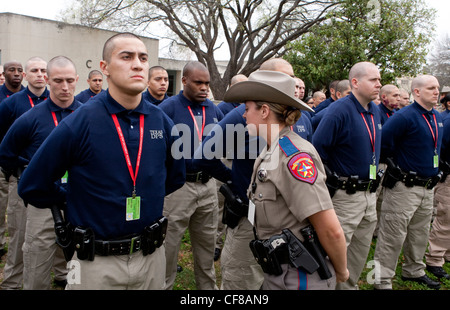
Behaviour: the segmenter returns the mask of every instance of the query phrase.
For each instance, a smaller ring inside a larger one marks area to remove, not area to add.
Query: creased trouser
[[[168,218],[168,225],[166,237],[166,256],[167,260],[166,275],[166,289],[172,289],[176,278],[178,254],[183,236],[188,228],[194,257],[194,272],[197,290],[217,289],[214,262],[214,253],[216,238],[218,210],[218,203],[216,183],[214,179],[210,179],[207,183],[193,182],[186,182],[183,187],[165,197],[164,210],[163,214]]]
[[[245,217],[240,220],[238,225],[233,229],[227,227],[227,235],[222,252],[221,261],[221,273],[222,277],[221,288],[223,290],[257,290],[261,288],[264,280],[264,274],[261,267],[257,262],[252,253],[249,246],[250,241],[255,239],[252,226],[246,217]]]
[[[51,279],[51,271],[54,266],[55,269],[55,280],[65,280],[67,272],[66,267],[66,262],[61,248],[56,243],[56,237],[54,227],[54,221],[50,209],[40,209],[28,204],[27,209],[27,218],[25,238],[23,246],[24,272],[24,290],[43,290],[50,289]]]
[[[17,189],[17,179],[11,175],[9,186],[9,198],[7,212],[7,223],[9,238],[8,250],[6,262],[4,270],[4,278],[0,288],[5,289],[21,289],[23,284],[23,255],[22,248],[24,241],[26,225],[27,210],[22,199],[18,196]]]
[[[6,215],[8,202],[9,182],[7,182],[2,172],[0,172],[0,249],[4,249],[6,244],[6,229],[7,231]]]
[[[362,271],[366,263],[374,230],[377,222],[376,205],[376,194],[365,191],[358,191],[354,194],[348,194],[343,190],[338,190],[335,194],[332,199],[336,214],[342,227],[346,239],[347,249],[347,267],[349,271],[349,278],[346,282],[337,284],[336,289],[341,290],[358,288],[358,281]]]
[[[444,183],[440,183],[435,187],[434,198],[434,204],[436,208],[436,216],[433,222],[429,238],[429,242],[428,251],[425,255],[426,259],[426,264],[432,266],[443,266],[445,260],[450,260],[450,179],[449,175]]]
[[[67,285],[65,290],[160,290],[164,289],[165,283],[165,259],[164,246],[162,246],[150,255],[143,256],[142,251],[139,251],[132,254],[103,256],[96,255],[94,261],[84,260],[78,260],[75,252],[73,259],[68,264]]]
[[[375,287],[382,289],[391,288],[391,280],[395,274],[397,264],[400,253],[403,247],[404,263],[402,267],[402,275],[409,278],[415,278],[423,276],[425,266],[423,259],[427,245],[433,206],[433,190],[427,189],[423,187],[415,186],[408,188],[401,182],[397,182],[393,189],[385,188],[385,192],[380,217],[380,226],[374,258],[379,264],[380,270],[379,282],[375,282]]]

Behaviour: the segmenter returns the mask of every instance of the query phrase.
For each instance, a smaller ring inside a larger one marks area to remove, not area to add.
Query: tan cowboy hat
[[[247,81],[243,81],[235,84],[229,88],[224,97],[224,101],[229,102],[244,102],[248,100],[257,101],[262,101],[279,104],[291,106],[300,110],[313,111],[308,105],[298,98],[294,97],[295,89],[295,82],[293,78],[284,73],[276,71],[259,70],[250,74]]]

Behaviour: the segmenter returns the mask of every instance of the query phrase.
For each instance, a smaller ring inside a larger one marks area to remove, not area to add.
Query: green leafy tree
[[[406,76],[413,76],[423,71],[426,63],[426,57],[434,29],[435,10],[427,7],[423,0],[367,0],[357,1],[343,0],[341,4],[331,13],[326,21],[311,28],[309,32],[296,41],[290,43],[291,50],[284,57],[293,64],[296,75],[304,80],[307,89],[316,90],[325,88],[333,80],[347,79],[349,71],[353,64],[362,61],[370,61],[377,65],[380,70],[383,84],[393,83],[397,77]]]

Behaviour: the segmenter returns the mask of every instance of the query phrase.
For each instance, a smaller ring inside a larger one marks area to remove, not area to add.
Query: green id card
[[[68,179],[68,171],[66,171],[64,175],[61,179],[61,183],[66,184]]]
[[[126,201],[126,221],[139,220],[140,218],[140,204],[141,200],[140,196],[136,196],[134,197],[128,197]]]
[[[376,178],[376,165],[370,165],[369,173],[369,177],[371,180],[375,180]]]
[[[434,155],[433,158],[433,166],[434,168],[438,168],[439,166],[439,159],[438,155]]]

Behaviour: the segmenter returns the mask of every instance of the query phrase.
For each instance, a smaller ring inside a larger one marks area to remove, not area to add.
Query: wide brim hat
[[[224,97],[224,101],[229,102],[238,102],[242,103],[246,101],[261,101],[290,106],[299,109],[313,112],[313,110],[304,102],[294,96],[295,92],[295,80],[287,74],[277,71],[259,70],[250,74],[247,81],[238,82],[229,88]]]

